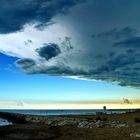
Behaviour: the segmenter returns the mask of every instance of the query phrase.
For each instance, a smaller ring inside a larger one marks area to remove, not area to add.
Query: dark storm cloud
[[[70,6],[71,7],[76,4],[80,2],[82,2],[85,0],[36,0],[38,1],[32,0],[13,0],[15,1],[7,0],[1,0],[0,3],[0,33],[2,34],[14,32],[21,30],[25,26],[23,25],[31,23],[35,23],[37,24],[36,27],[40,29],[41,28],[46,25],[50,22],[51,18],[59,13],[66,13],[66,12]]]
[[[61,53],[61,51],[57,44],[52,43],[50,44],[45,44],[44,47],[42,47],[36,50],[36,51],[39,55],[41,57],[46,58],[44,59],[48,60],[54,57],[55,57]]]
[[[10,0],[0,0],[0,33],[8,33],[21,30],[25,24],[36,23],[36,27],[42,32],[43,30],[43,37],[35,35],[35,39],[29,38],[34,41],[26,41],[24,45],[33,45],[37,42],[35,49],[29,49],[28,56],[32,54],[30,60],[25,53],[23,57],[15,63],[24,70],[27,74],[43,74],[63,76],[74,76],[80,78],[110,82],[114,82],[122,86],[128,86],[140,88],[140,31],[139,33],[140,17],[140,0],[108,0],[110,1],[102,0],[90,0],[81,4],[76,4],[84,0],[37,0],[39,1],[31,0],[26,1],[24,0],[15,0],[14,3]],[[38,45],[45,43],[44,42],[48,43],[42,47]],[[45,28],[46,24],[50,26],[50,28]],[[63,16],[57,14],[63,12]],[[55,21],[51,21],[53,16]],[[20,52],[19,48],[15,48]],[[43,42],[38,42],[43,39]],[[70,12],[67,12],[68,8]],[[65,41],[61,41],[65,38]],[[29,51],[35,51],[32,53]]]
[[[16,64],[23,68],[24,69],[26,69],[35,65],[36,65],[35,61],[32,59],[26,58],[24,59],[20,59],[16,61]]]
[[[78,65],[74,65],[67,63],[76,57],[73,55],[77,55],[80,53],[79,52],[72,54],[72,57],[63,55],[59,58],[57,56],[64,53],[57,44],[52,43],[48,44],[45,44],[45,46],[37,49],[36,51],[40,57],[40,65],[36,60],[28,59],[21,59],[16,62],[18,66],[22,68],[27,74],[45,74],[55,76],[75,76],[79,78],[89,79],[93,79],[110,82],[116,82],[121,86],[128,86],[140,88],[140,76],[139,72],[140,68],[140,52],[136,51],[135,47],[129,48],[124,48],[123,50],[116,52],[115,48],[112,44],[112,49],[106,54],[101,51],[101,54],[96,53],[98,54],[91,56],[86,56],[82,57],[80,56],[81,60],[78,61]],[[62,43],[66,48],[73,48],[70,41],[71,39],[66,38],[66,39],[67,40]],[[47,66],[46,62],[52,58],[53,58],[57,57],[56,60],[56,64]],[[82,66],[81,68],[79,63],[86,61],[86,65]],[[89,63],[88,61],[89,57],[92,61]],[[139,39],[139,37],[134,37],[132,37],[137,39],[135,41]],[[94,54],[92,49],[90,52]],[[129,40],[133,40],[131,37]],[[69,49],[66,50],[69,52]],[[122,38],[124,39],[124,35]],[[113,40],[114,42],[117,40]],[[44,59],[45,57],[45,60],[41,60]],[[96,62],[95,64],[93,63]]]
[[[108,57],[108,61],[103,65],[100,66],[97,70],[99,73],[101,77],[106,76],[104,77],[106,81],[118,81],[118,84],[122,86],[131,86],[138,87],[140,86],[139,77],[140,79],[138,68],[140,68],[140,57],[139,59],[140,54],[135,52],[132,54],[131,55],[126,52],[126,53],[118,55],[114,55],[110,57]]]
[[[118,46],[123,47],[123,46],[126,47],[131,47],[137,49],[135,48],[140,48],[140,37],[133,37],[129,39],[128,39],[118,42],[114,43],[114,46]]]
[[[125,54],[121,54],[123,55],[115,56],[110,56],[113,57],[109,59],[106,63],[107,64],[98,65],[94,67],[88,68],[89,67],[79,68],[74,68],[71,66],[69,66],[64,63],[59,62],[59,63],[56,64],[58,65],[46,66],[43,61],[42,64],[39,66],[35,65],[31,65],[24,67],[23,68],[24,65],[18,63],[18,66],[22,67],[28,75],[29,74],[46,74],[56,76],[75,76],[80,78],[89,79],[93,79],[111,82],[119,82],[117,83],[121,86],[126,86],[139,87],[140,85],[139,78],[139,73],[138,69],[140,68],[140,60],[138,56],[140,55],[136,54],[137,55],[136,57],[132,55],[132,56]],[[23,58],[23,64],[26,59],[24,60]]]
[[[138,35],[138,30],[134,28],[130,27],[124,27],[126,28],[119,29],[115,28],[108,31],[107,31],[100,33],[92,35],[93,38],[112,38],[116,40],[119,39],[124,39],[122,38],[126,39],[124,38],[130,38],[136,35],[137,33]]]

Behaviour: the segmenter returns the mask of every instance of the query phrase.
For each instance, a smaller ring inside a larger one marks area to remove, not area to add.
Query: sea
[[[9,122],[8,120],[0,118],[0,126],[12,125],[12,122]]]
[[[109,109],[105,110],[101,109],[84,109],[74,110],[76,109],[72,110],[74,109],[64,110],[13,110],[1,109],[0,112],[18,113],[19,114],[33,115],[46,116],[57,116],[72,115],[94,115],[98,112],[104,112],[108,114],[121,113],[131,112],[140,111],[140,109]]]

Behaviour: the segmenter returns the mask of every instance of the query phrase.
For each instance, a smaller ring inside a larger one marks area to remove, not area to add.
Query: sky
[[[14,0],[14,2],[10,0],[1,0],[0,3],[0,109],[84,109],[89,109],[102,108],[103,106],[107,106],[107,108],[140,108],[140,29],[139,0],[70,0],[40,0],[36,1],[32,0]]]

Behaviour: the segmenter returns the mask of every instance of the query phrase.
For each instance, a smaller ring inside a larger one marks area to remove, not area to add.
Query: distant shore
[[[6,119],[13,123],[13,125],[7,126],[1,126],[0,129],[0,140],[11,139],[44,139],[69,140],[73,139],[74,140],[100,140],[104,139],[111,140],[121,140],[121,136],[123,140],[135,140],[140,139],[140,112],[133,112],[118,114],[113,114],[91,115],[83,115],[79,116],[77,115],[67,116],[69,115],[61,116],[42,116],[28,115],[18,114],[12,113],[0,112],[0,118]],[[34,132],[36,132],[36,136],[35,137]]]

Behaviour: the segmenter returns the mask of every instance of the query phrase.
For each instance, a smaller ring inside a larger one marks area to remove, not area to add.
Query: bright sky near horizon
[[[23,0],[15,0],[13,5],[10,0],[6,1],[2,0],[0,3],[0,109],[77,109],[101,108],[105,105],[109,108],[140,108],[140,34],[139,7],[140,1],[136,0],[110,0],[107,2],[104,0],[62,0],[53,1],[47,0],[41,0],[37,1],[31,0],[27,2]]]

